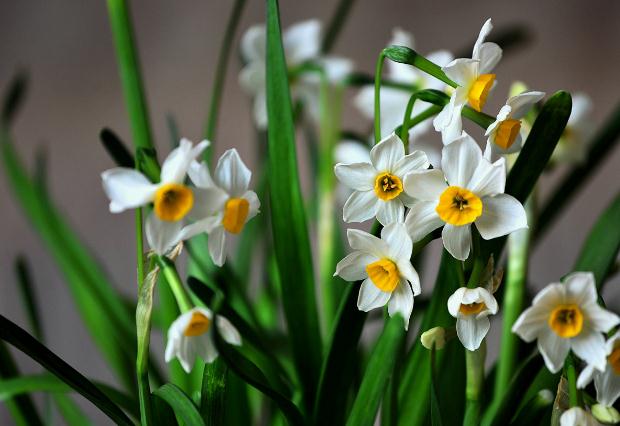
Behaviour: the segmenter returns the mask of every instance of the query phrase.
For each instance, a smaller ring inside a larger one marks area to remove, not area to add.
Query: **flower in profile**
[[[592,110],[592,101],[586,94],[578,93],[572,99],[572,107],[570,117],[563,133],[552,155],[551,161],[557,164],[561,163],[574,164],[582,163],[586,157],[588,145],[594,131],[591,114]]]
[[[335,167],[335,173],[340,182],[354,191],[345,203],[343,210],[343,218],[345,222],[362,222],[376,216],[377,220],[384,226],[393,222],[402,222],[404,218],[405,206],[403,202],[405,195],[403,185],[403,180],[408,173],[417,170],[425,170],[430,166],[425,153],[421,151],[415,151],[406,156],[403,144],[395,134],[391,134],[373,147],[370,152],[370,162],[364,162],[348,164],[339,163]]]
[[[506,177],[505,160],[502,158],[493,163],[484,158],[480,149],[470,135],[465,134],[451,144],[444,146],[442,153],[442,170],[436,169],[410,172],[404,180],[404,189],[407,195],[413,199],[405,222],[409,233],[414,242],[419,241],[432,231],[443,226],[442,237],[444,247],[455,259],[464,260],[469,256],[472,240],[471,227],[474,223],[483,239],[488,240],[509,234],[519,229],[527,227],[526,213],[520,202],[513,197],[504,193]]]
[[[382,86],[380,90],[381,124],[382,139],[387,136],[403,123],[405,111],[411,95],[411,91],[390,87]],[[418,89],[431,89],[442,90],[446,89],[446,84],[410,65],[390,61],[386,64],[387,68],[386,77],[395,82],[414,86]],[[354,103],[358,110],[369,120],[374,120],[374,85],[363,86],[355,98]],[[399,28],[395,28],[389,45],[403,46],[415,49],[413,35]],[[454,58],[450,52],[443,50],[428,53],[427,59],[440,66],[446,65]],[[410,130],[410,141],[406,141],[413,145],[421,134],[430,129],[430,122],[426,120]],[[416,115],[422,112],[429,105],[417,100],[413,108],[412,115]]]
[[[307,62],[312,62],[323,69],[329,82],[334,84],[343,80],[352,71],[352,62],[345,58],[322,55],[320,51],[322,39],[320,21],[312,19],[300,22],[293,25],[283,32],[283,46],[288,69],[291,71]],[[243,36],[241,42],[241,52],[245,65],[240,74],[239,81],[242,88],[253,97],[253,117],[258,128],[267,129],[266,84],[266,29],[262,23],[249,28]],[[303,102],[313,119],[318,120],[320,76],[315,72],[296,74],[290,82],[291,86],[292,97]]]
[[[195,203],[195,192],[185,184],[186,173],[191,163],[210,143],[205,140],[194,146],[188,139],[182,139],[178,147],[173,150],[164,161],[161,170],[160,183],[152,183],[145,175],[134,169],[118,167],[104,171],[101,176],[104,190],[110,201],[109,209],[113,213],[119,213],[126,210],[146,206],[153,202],[153,210],[146,220],[145,230],[147,240],[151,248],[158,254],[164,254],[189,234],[187,233],[186,220]]]
[[[477,350],[490,329],[490,322],[487,316],[496,314],[498,310],[498,305],[494,296],[486,289],[481,287],[473,288],[461,287],[454,292],[449,298],[447,304],[449,313],[457,319],[456,324],[457,336],[465,348],[470,351]]]
[[[195,307],[179,316],[170,326],[167,336],[167,344],[165,352],[165,361],[170,362],[176,357],[185,371],[190,374],[195,362],[197,356],[208,364],[212,362],[219,356],[213,340],[212,327],[214,314],[207,308]],[[215,325],[223,340],[232,345],[241,345],[241,337],[236,328],[223,316],[215,315]]]
[[[584,388],[593,380],[597,395],[597,402],[605,407],[612,407],[617,399],[620,397],[620,332],[616,332],[612,337],[607,340],[605,347],[606,348],[607,360],[604,371],[599,371],[592,365],[587,365],[582,371],[578,379],[577,384],[579,388]]]
[[[513,326],[512,331],[528,342],[535,340],[549,370],[554,373],[560,370],[570,350],[600,372],[604,372],[607,360],[607,351],[603,334],[620,323],[620,317],[600,307],[597,302],[598,297],[593,274],[588,272],[576,272],[567,276],[563,283],[551,283],[534,297],[532,306],[522,313]]]
[[[487,128],[485,136],[488,136],[487,142],[493,156],[518,152],[521,148],[522,144],[521,127],[521,119],[525,116],[532,106],[543,98],[545,93],[536,91],[532,91],[514,96],[508,99],[506,103],[500,110],[494,122]]]
[[[580,407],[573,407],[563,412],[560,418],[560,426],[598,426],[600,425],[596,420],[591,414]]]
[[[454,60],[442,68],[446,75],[458,85],[452,94],[450,101],[437,116],[433,122],[435,129],[441,132],[443,143],[448,144],[460,136],[462,131],[461,110],[467,102],[476,111],[482,111],[488,96],[495,83],[496,75],[491,73],[501,58],[502,50],[497,44],[483,41],[493,28],[490,18],[483,25],[474,47],[471,59],[459,58]]]
[[[239,234],[243,229],[246,223],[259,212],[260,202],[256,193],[248,189],[251,178],[251,172],[242,161],[236,149],[229,149],[219,159],[212,179],[206,163],[193,162],[188,172],[191,180],[196,186],[196,203],[191,215],[195,222],[188,226],[186,233],[193,235],[203,232],[209,233],[208,247],[213,261],[217,266],[222,266],[225,261],[226,234]]]
[[[392,223],[382,229],[380,239],[361,230],[348,229],[347,235],[350,246],[354,251],[338,263],[335,274],[347,281],[356,281],[363,280],[358,297],[357,305],[360,310],[367,312],[371,310],[388,304],[388,312],[391,317],[396,313],[400,313],[405,321],[405,329],[407,329],[413,307],[414,299],[421,291],[419,278],[417,273],[410,261],[413,245],[406,232],[404,224],[400,223]]]

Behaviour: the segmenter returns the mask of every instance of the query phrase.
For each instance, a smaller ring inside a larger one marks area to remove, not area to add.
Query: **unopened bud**
[[[601,405],[602,404],[596,404],[591,407],[593,416],[600,422],[607,424],[616,424],[620,423],[620,414],[614,407]]]
[[[434,346],[436,350],[442,349],[445,345],[446,341],[445,336],[445,329],[442,327],[435,327],[428,330],[421,335],[421,342],[423,346],[427,349],[431,350]]]

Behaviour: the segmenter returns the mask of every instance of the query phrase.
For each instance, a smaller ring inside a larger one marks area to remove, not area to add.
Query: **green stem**
[[[225,82],[230,54],[233,50],[232,45],[234,38],[246,0],[235,0],[226,28],[224,36],[220,48],[214,78],[207,122],[204,134],[206,139],[210,140],[212,144],[209,148],[205,150],[203,155],[205,160],[210,163],[214,146],[213,144],[216,134],[221,97]]]
[[[382,51],[379,56],[377,61],[375,75],[375,81],[374,104],[374,131],[375,143],[378,143],[381,139],[380,106],[380,97],[381,79],[385,56],[384,52]]]
[[[478,287],[480,284],[480,277],[486,266],[488,259],[486,259],[480,249],[480,235],[476,230],[472,229],[472,243],[473,247],[471,256],[473,257],[473,267],[471,272],[467,283],[467,287],[472,288]]]
[[[409,131],[411,124],[411,115],[415,102],[418,98],[417,93],[413,93],[410,98],[407,105],[400,134],[400,138],[405,146],[407,152],[409,137]]]
[[[569,400],[570,407],[577,407],[581,406],[579,391],[577,387],[577,376],[573,357],[570,354],[566,359],[564,367],[565,374],[568,382]]]
[[[162,274],[169,286],[176,300],[180,310],[183,313],[188,311],[194,308],[194,305],[187,291],[184,286],[173,262],[165,256],[157,256],[157,262],[162,271]]]
[[[466,362],[466,402],[464,422],[464,426],[476,426],[480,424],[481,405],[482,393],[484,381],[484,368],[486,353],[486,341],[483,340],[481,346],[475,351],[471,351],[465,350]]]

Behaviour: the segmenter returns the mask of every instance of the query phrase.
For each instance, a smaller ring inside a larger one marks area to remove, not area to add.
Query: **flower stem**
[[[380,97],[381,79],[385,56],[384,52],[382,51],[379,56],[377,61],[375,75],[375,81],[374,104],[374,131],[375,143],[378,143],[381,139],[380,106]]]
[[[162,271],[162,274],[169,286],[176,300],[181,312],[186,312],[194,308],[194,305],[182,282],[180,277],[174,264],[171,260],[164,256],[157,256],[157,262]]]
[[[573,355],[569,354],[569,355],[566,359],[564,367],[564,373],[566,377],[568,382],[569,400],[570,407],[577,407],[581,406],[580,397],[579,391],[577,387],[577,378]]]
[[[480,424],[481,404],[482,393],[484,381],[484,367],[486,355],[486,340],[483,340],[481,346],[475,351],[465,351],[466,361],[466,403],[464,420],[463,422],[464,426],[476,426]]]

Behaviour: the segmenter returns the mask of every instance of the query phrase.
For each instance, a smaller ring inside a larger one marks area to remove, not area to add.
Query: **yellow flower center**
[[[486,306],[484,302],[473,302],[475,303],[467,304],[461,304],[459,309],[459,313],[460,312],[466,315],[474,315],[479,313],[486,309]]]
[[[210,326],[211,321],[205,315],[200,312],[194,312],[191,318],[189,323],[183,332],[184,336],[192,337],[201,335],[207,332]]]
[[[495,144],[499,146],[504,149],[511,147],[520,131],[521,125],[521,121],[513,119],[506,119],[500,123],[496,130],[495,137]]]
[[[366,272],[373,283],[376,287],[385,292],[392,292],[397,286],[400,280],[397,266],[393,261],[383,258],[366,266]]]
[[[194,199],[192,191],[186,186],[181,184],[171,183],[162,185],[156,192],[154,203],[154,212],[161,220],[168,221],[177,221],[183,218],[192,208]]]
[[[483,108],[489,93],[493,86],[496,76],[495,74],[481,74],[476,80],[470,87],[468,94],[468,100],[470,104],[476,111],[481,112]]]
[[[613,372],[617,375],[620,375],[620,345],[616,345],[614,349],[610,355],[608,357],[608,362],[612,368]]]
[[[387,172],[377,175],[375,182],[375,192],[380,199],[384,201],[388,201],[393,199],[397,197],[403,190],[402,182],[400,178]]]
[[[455,186],[449,186],[441,195],[437,206],[435,210],[443,221],[451,225],[460,226],[474,222],[482,213],[483,205],[481,199],[472,192],[466,189]]]
[[[583,315],[579,307],[575,304],[562,304],[554,308],[548,319],[548,323],[551,329],[559,336],[563,338],[571,338],[577,336],[582,331],[583,325]]]
[[[223,227],[230,233],[237,234],[241,232],[246,222],[249,212],[249,202],[244,198],[230,198],[226,203],[224,211],[224,216],[222,222]]]

